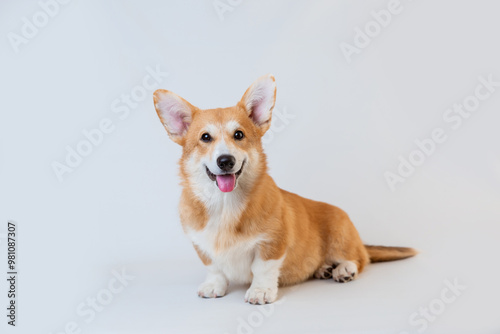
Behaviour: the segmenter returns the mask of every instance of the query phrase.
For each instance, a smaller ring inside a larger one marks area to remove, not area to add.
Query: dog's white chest
[[[251,266],[255,256],[257,245],[263,238],[257,237],[232,242],[228,240],[231,244],[227,247],[220,247],[221,240],[219,235],[220,231],[209,224],[208,224],[202,231],[189,231],[188,235],[194,244],[212,260],[212,264],[222,271],[229,281],[239,283],[251,283],[252,277]]]

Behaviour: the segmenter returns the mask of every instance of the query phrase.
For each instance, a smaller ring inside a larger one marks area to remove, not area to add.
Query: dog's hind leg
[[[342,283],[351,281],[355,279],[369,261],[369,255],[357,231],[346,213],[333,206],[328,217],[329,229],[326,231],[328,235],[326,248],[325,265],[333,264],[331,274],[332,278],[336,281]]]

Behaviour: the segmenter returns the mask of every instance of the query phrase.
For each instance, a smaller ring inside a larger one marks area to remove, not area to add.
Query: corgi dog
[[[240,101],[233,107],[202,110],[170,91],[161,89],[154,91],[154,104],[158,115],[170,138],[182,147],[182,156],[179,163],[181,183],[183,188],[179,206],[181,223],[184,231],[189,237],[199,257],[208,270],[206,280],[198,287],[198,296],[206,298],[224,297],[230,282],[251,284],[245,295],[245,301],[252,304],[272,303],[277,300],[279,286],[294,284],[313,278],[330,279],[342,283],[354,280],[368,263],[397,260],[413,256],[417,253],[413,248],[373,246],[364,245],[356,229],[346,213],[333,205],[304,198],[279,188],[267,172],[266,156],[263,150],[261,139],[271,125],[272,112],[276,98],[276,85],[274,76],[266,75],[256,80],[246,91]]]

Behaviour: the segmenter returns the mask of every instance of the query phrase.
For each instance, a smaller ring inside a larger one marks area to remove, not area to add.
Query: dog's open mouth
[[[243,168],[245,164],[245,161],[243,161],[242,165],[239,171],[235,173],[231,174],[225,174],[217,175],[212,173],[207,166],[205,166],[208,177],[213,181],[215,181],[218,188],[223,192],[229,192],[233,191],[236,185],[236,181],[242,172]]]

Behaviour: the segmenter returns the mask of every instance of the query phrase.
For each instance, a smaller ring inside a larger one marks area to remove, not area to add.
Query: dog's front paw
[[[247,291],[245,297],[245,302],[249,302],[251,304],[259,304],[261,305],[274,302],[277,298],[278,290],[277,288],[258,288],[250,287]]]
[[[215,298],[224,296],[226,294],[227,284],[225,284],[217,282],[204,282],[199,286],[198,291],[198,295],[199,297],[208,298]]]

